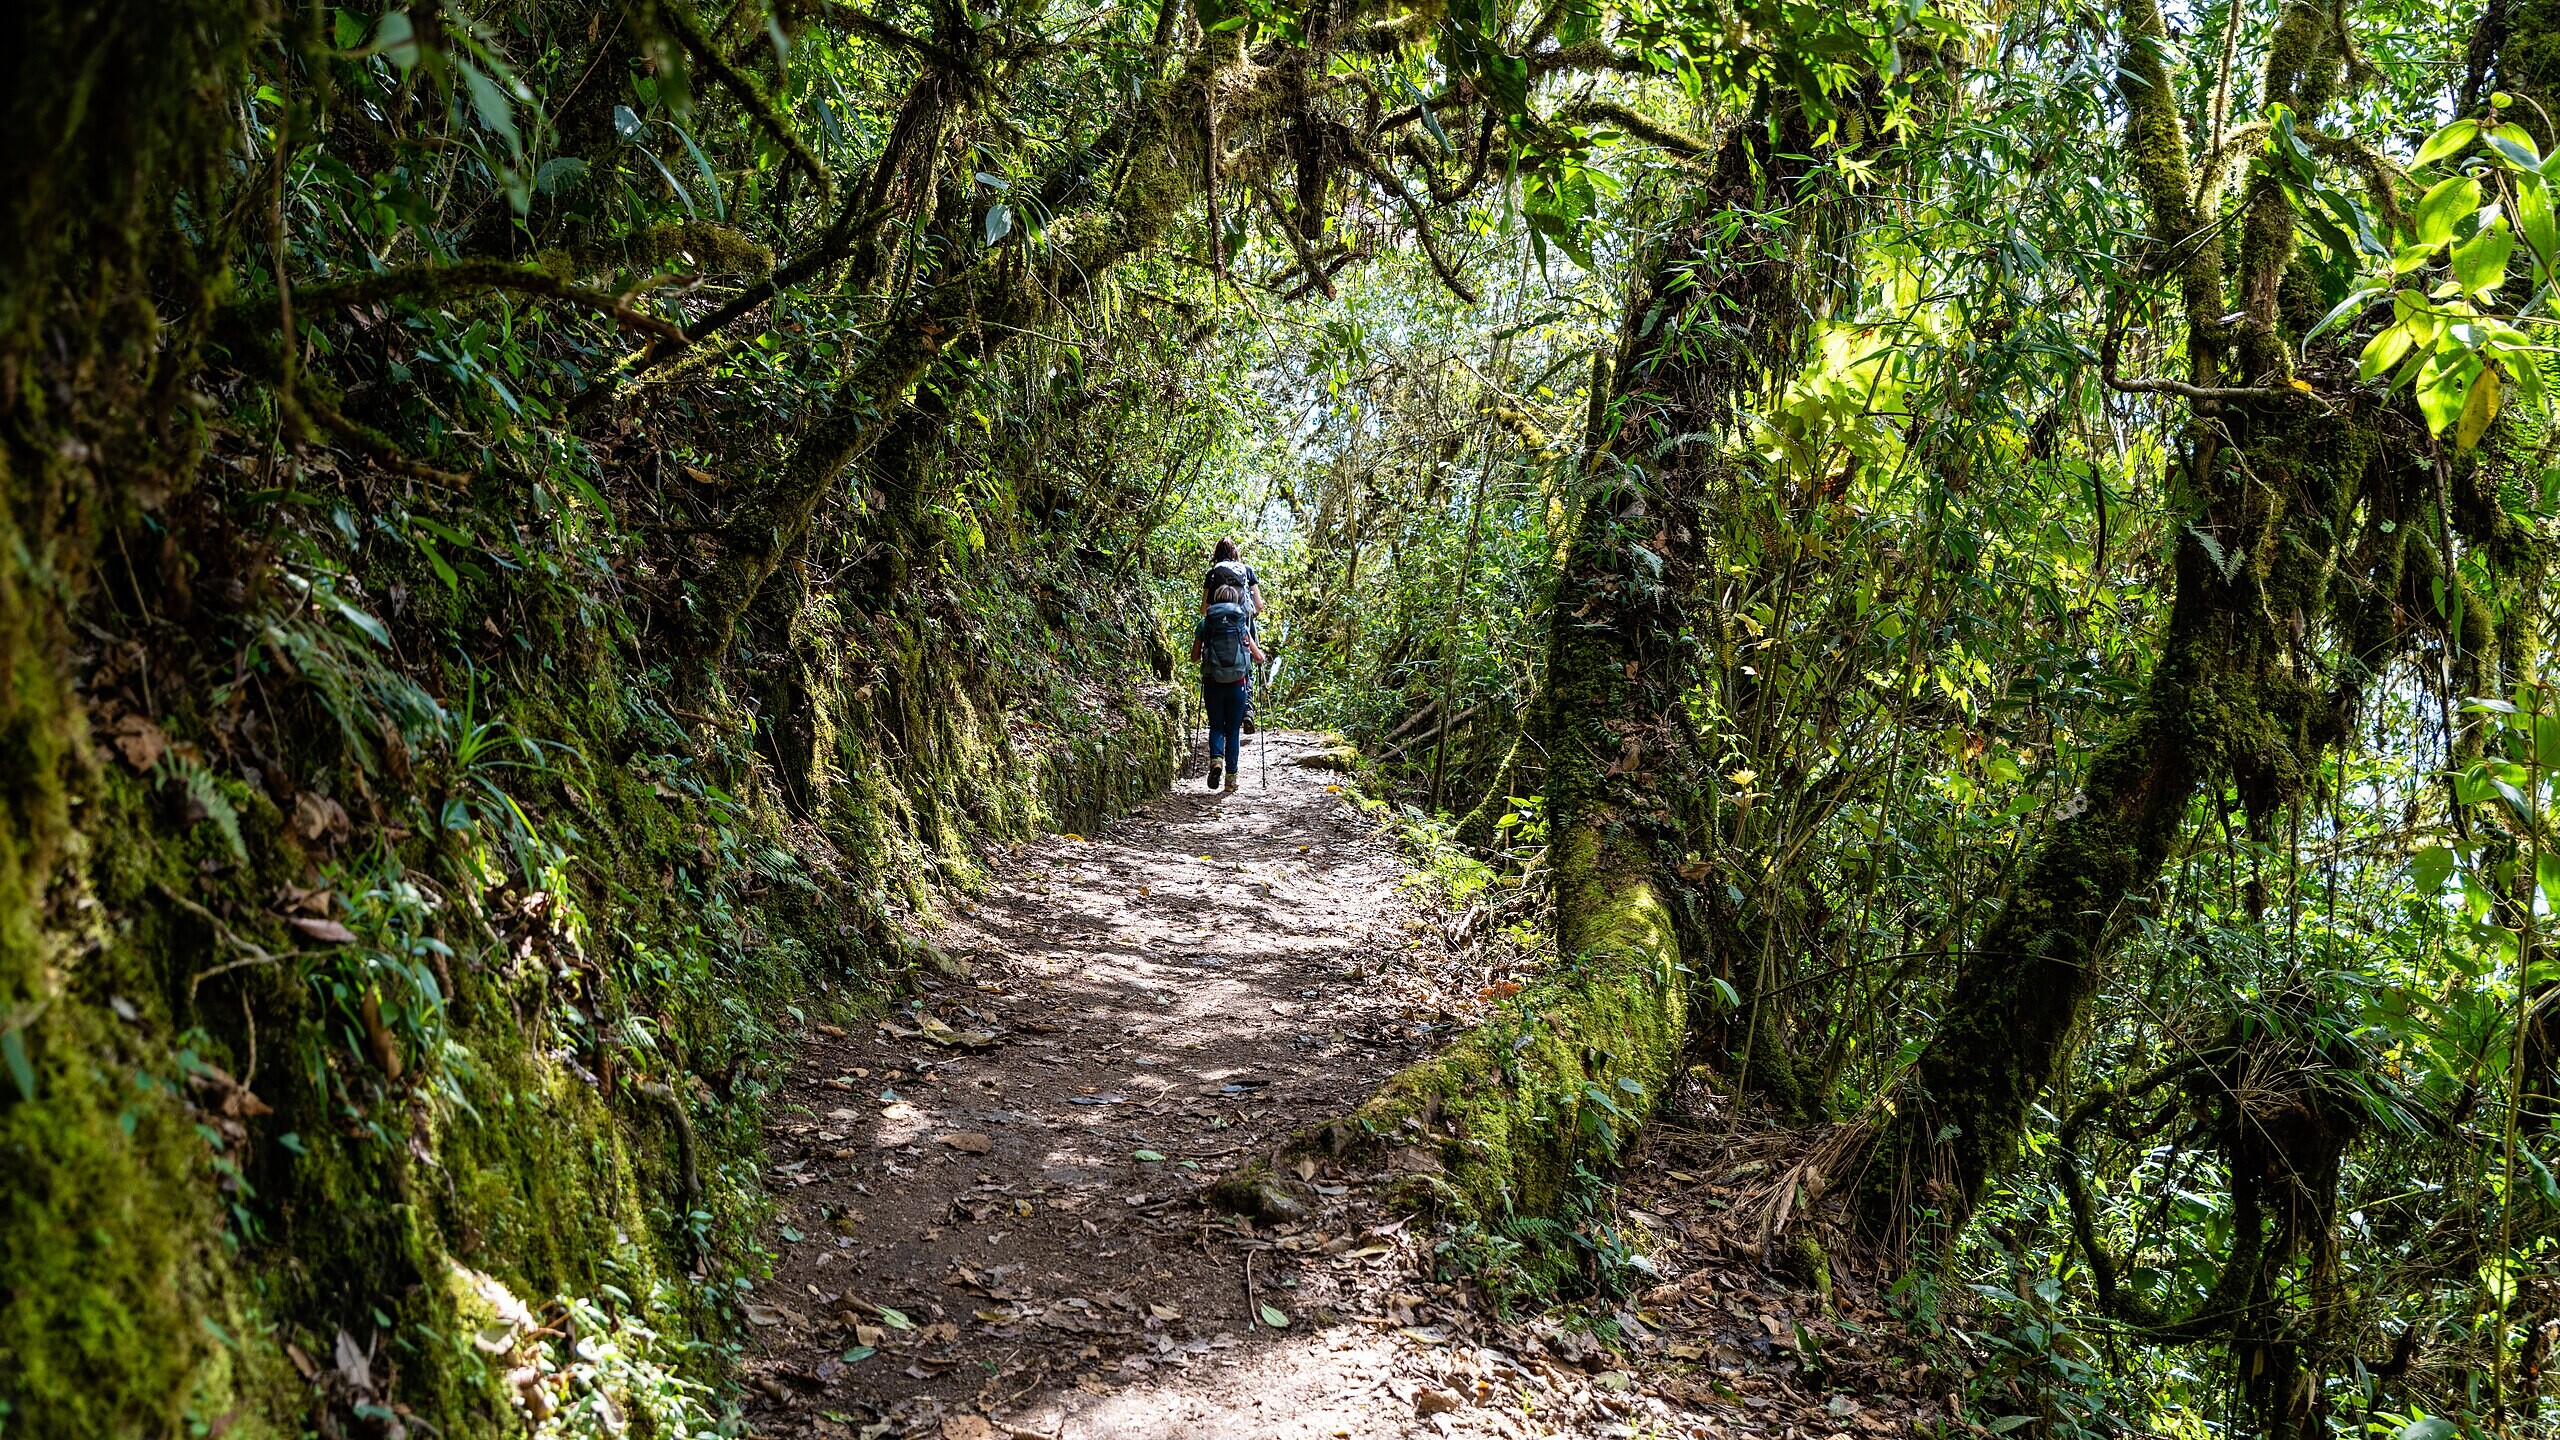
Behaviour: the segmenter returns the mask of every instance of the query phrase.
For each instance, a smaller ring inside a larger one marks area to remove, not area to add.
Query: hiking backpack
[[[1222,586],[1232,586],[1237,589],[1244,606],[1249,613],[1252,606],[1252,590],[1255,578],[1251,570],[1240,561],[1229,560],[1216,563],[1208,571],[1204,585],[1204,598]]]
[[[1230,684],[1247,680],[1252,673],[1251,656],[1246,644],[1250,629],[1249,618],[1241,604],[1220,603],[1209,606],[1202,621],[1202,660],[1204,680],[1213,683]]]

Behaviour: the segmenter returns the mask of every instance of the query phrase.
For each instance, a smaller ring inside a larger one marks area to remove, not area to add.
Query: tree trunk
[[[2095,761],[2081,793],[2040,839],[2015,893],[1965,960],[1885,1143],[1890,1164],[1870,1168],[1869,1215],[1892,1226],[1909,1200],[1960,1227],[2017,1148],[2037,1097],[2058,1076],[2072,1034],[2102,984],[2107,947],[2156,880],[2201,784],[2229,784],[2250,817],[2271,818],[2306,790],[2323,749],[2345,733],[2377,657],[2354,644],[2328,684],[2318,684],[2302,640],[2331,613],[2333,592],[2367,578],[2347,559],[2368,477],[2395,480],[2377,460],[2378,416],[2369,396],[2322,409],[2284,397],[2293,315],[2278,284],[2292,263],[2294,214],[2273,182],[2255,184],[2243,204],[2239,324],[2226,329],[2222,246],[2188,243],[2204,229],[2174,87],[2161,58],[2167,35],[2155,0],[2124,0],[2125,55],[2119,72],[2135,173],[2150,210],[2155,253],[2176,258],[2193,386],[2224,394],[2200,399],[2182,442],[2173,498],[2194,518],[2177,535],[2172,613],[2139,708]],[[2271,42],[2265,97],[2314,124],[2345,63],[2330,11],[2297,1],[2287,6]],[[2366,545],[2355,556],[2379,565],[2382,551]]]

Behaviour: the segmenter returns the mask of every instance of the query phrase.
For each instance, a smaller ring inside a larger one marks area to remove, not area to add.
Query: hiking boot
[[[1225,779],[1224,790],[1228,793],[1234,793],[1238,787],[1238,776],[1234,771],[1230,771]]]
[[[1223,761],[1213,759],[1210,764],[1206,789],[1213,792],[1220,790],[1223,767]],[[1232,788],[1231,784],[1226,788]]]
[[[1252,716],[1248,715],[1241,722],[1242,733],[1249,735],[1258,734],[1258,725]]]

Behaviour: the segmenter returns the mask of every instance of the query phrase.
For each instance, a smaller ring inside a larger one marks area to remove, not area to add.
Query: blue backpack
[[[1202,621],[1202,654],[1203,678],[1212,683],[1229,684],[1244,681],[1252,674],[1251,656],[1246,643],[1252,624],[1243,607],[1233,603],[1220,603],[1209,606]]]

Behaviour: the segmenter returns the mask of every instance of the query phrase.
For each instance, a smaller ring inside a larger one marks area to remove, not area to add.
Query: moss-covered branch
[[[538,266],[491,260],[470,260],[410,267],[294,288],[293,303],[306,313],[393,301],[439,299],[496,291],[563,300],[609,316],[632,329],[665,341],[682,343],[685,331],[673,322],[639,309],[630,294],[609,292],[586,286]],[[271,299],[236,300],[222,309],[213,324],[216,338],[234,341],[245,333],[272,328],[277,308]]]
[[[828,168],[809,147],[796,128],[755,80],[731,63],[683,0],[661,0],[655,13],[675,31],[687,52],[737,99],[745,113],[810,176],[822,200],[832,198],[833,180]]]

